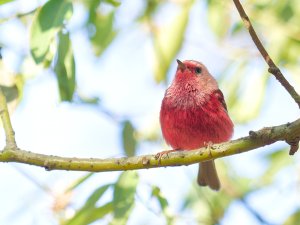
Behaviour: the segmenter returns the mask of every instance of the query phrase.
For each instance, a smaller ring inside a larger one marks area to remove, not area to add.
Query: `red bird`
[[[191,150],[203,147],[213,143],[221,143],[229,140],[233,133],[233,124],[228,114],[226,104],[223,95],[218,86],[217,82],[202,63],[193,60],[189,60],[182,62],[177,60],[178,65],[175,77],[171,85],[166,91],[162,102],[160,114],[160,123],[163,136],[166,141],[175,150]],[[214,190],[220,190],[220,183],[213,160],[200,163],[197,181],[200,186],[208,186]]]

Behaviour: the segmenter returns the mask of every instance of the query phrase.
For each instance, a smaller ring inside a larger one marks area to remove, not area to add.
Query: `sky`
[[[142,6],[140,1],[126,1],[121,4],[123,8],[119,10],[117,24],[126,27],[119,35],[113,44],[99,59],[92,56],[90,47],[87,41],[87,34],[77,31],[71,35],[75,53],[77,78],[80,93],[86,96],[101,96],[101,104],[110,111],[131,117],[135,126],[142,130],[150,126],[158,126],[159,109],[166,86],[156,84],[153,79],[151,69],[151,43],[146,33],[138,32],[133,25],[129,26],[130,22],[137,14]],[[59,101],[56,79],[50,71],[43,71],[42,73],[27,80],[22,100],[12,115],[12,120],[18,146],[23,149],[38,153],[75,157],[123,157],[120,135],[120,127],[105,115],[97,107],[77,104],[63,103]],[[80,172],[52,171],[48,172],[41,168],[25,165],[9,163],[1,163],[0,168],[0,177],[2,181],[0,187],[0,222],[4,224],[29,224],[58,224],[50,210],[53,203],[53,193],[57,195],[75,180],[86,173]],[[178,59],[196,59],[205,63],[212,74],[220,75],[228,59],[228,48],[220,49],[204,18],[204,5],[198,2],[193,9],[186,37],[186,43],[178,55]],[[299,205],[299,194],[295,187],[296,171],[291,170],[286,172],[295,176],[286,176],[286,173],[279,174],[276,187],[256,193],[247,199],[252,206],[257,209],[271,222],[280,223]],[[197,171],[197,164],[187,167],[165,168],[139,171],[141,182],[137,192],[141,199],[148,200],[149,184],[155,184],[159,186],[175,212],[180,209],[180,203]],[[295,120],[299,115],[297,108],[282,87],[273,78],[267,90],[267,96],[272,96],[271,101],[266,101],[260,117],[254,121],[242,126],[236,126],[233,139],[247,135],[249,131],[259,129],[265,126],[277,125]],[[28,52],[28,32],[15,19],[5,24],[0,24],[0,41],[10,47],[3,49],[3,60],[8,70],[14,71],[17,67],[20,57],[19,52]],[[263,172],[265,166],[260,156],[264,151],[257,150],[226,158],[239,174],[254,178]],[[120,172],[94,174],[76,193],[72,207],[79,207],[93,190],[100,185],[116,181]],[[241,218],[245,225],[260,224],[237,202],[231,205],[221,224],[239,224]],[[136,201],[136,208],[129,220],[129,224],[146,224],[150,218],[152,224],[165,224],[163,216],[153,216],[153,212],[149,211],[141,201]],[[0,6],[0,17],[4,16],[11,11],[18,10],[26,12],[39,1],[33,1],[29,4],[24,0],[20,0],[4,6]],[[85,15],[82,8],[76,6],[70,28],[75,30]],[[149,154],[161,151],[162,144],[144,145],[138,148],[138,154]],[[261,69],[266,70],[265,63],[259,60],[257,68],[251,72],[256,75]],[[174,61],[168,77],[168,84],[172,80],[176,65]],[[38,70],[33,66],[27,69],[29,77]],[[150,202],[150,206],[157,210],[157,204]],[[1,130],[1,146],[4,142],[4,135]],[[110,199],[112,192],[105,196],[104,200]],[[277,147],[286,146],[282,143],[277,143]],[[279,204],[272,204],[275,198]],[[199,25],[202,29],[192,29]],[[179,225],[187,222],[179,220]],[[127,20],[120,20],[126,15]],[[46,189],[54,190],[51,194]],[[244,41],[250,45],[249,39]],[[107,224],[106,220],[99,224]],[[201,32],[208,34],[203,36]],[[68,212],[71,216],[73,211]],[[295,156],[298,162],[299,157]]]

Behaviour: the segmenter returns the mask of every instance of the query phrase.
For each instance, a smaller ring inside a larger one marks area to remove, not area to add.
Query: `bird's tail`
[[[200,186],[208,186],[212,189],[218,191],[220,188],[220,183],[215,166],[215,164],[213,160],[209,161],[203,162],[199,164],[199,168],[197,181]]]

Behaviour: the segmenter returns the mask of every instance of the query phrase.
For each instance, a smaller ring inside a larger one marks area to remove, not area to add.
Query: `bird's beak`
[[[178,64],[178,68],[182,71],[184,71],[186,69],[186,65],[184,63],[177,59],[178,60],[176,60]]]

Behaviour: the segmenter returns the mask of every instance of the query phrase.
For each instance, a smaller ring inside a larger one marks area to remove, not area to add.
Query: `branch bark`
[[[262,44],[255,31],[250,20],[245,11],[239,0],[233,0],[234,3],[246,28],[247,28],[252,39],[260,53],[268,65],[269,67],[268,71],[275,76],[275,77],[281,84],[291,96],[298,105],[299,109],[300,107],[300,97],[299,95],[294,88],[286,79],[278,67],[277,67],[272,59]]]
[[[279,126],[267,127],[255,132],[255,131],[248,132],[250,135],[239,139],[220,144],[213,145],[209,148],[201,148],[197,150],[187,151],[177,151],[163,156],[159,161],[155,155],[146,155],[130,157],[101,159],[87,158],[71,158],[39,154],[17,149],[17,147],[6,147],[0,154],[0,162],[15,162],[28,164],[43,167],[47,170],[61,170],[84,171],[98,172],[113,171],[120,171],[153,168],[171,166],[175,166],[188,165],[200,162],[219,158],[249,151],[279,141],[284,141],[288,142],[294,139],[300,139],[300,119],[299,119],[291,123],[284,124]]]

